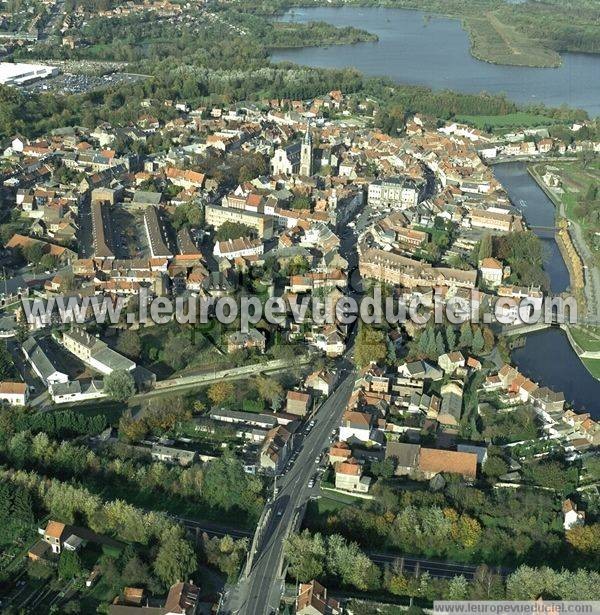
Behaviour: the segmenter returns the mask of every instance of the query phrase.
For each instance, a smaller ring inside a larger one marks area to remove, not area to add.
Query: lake
[[[281,20],[302,22],[321,21],[340,26],[351,26],[364,29],[377,35],[380,41],[350,45],[273,50],[272,61],[288,61],[310,66],[330,68],[354,67],[369,76],[385,76],[399,83],[424,85],[436,89],[448,89],[472,93],[483,91],[506,94],[508,98],[519,103],[544,103],[549,106],[565,105],[584,109],[593,116],[600,115],[600,55],[562,54],[563,64],[558,68],[533,68],[496,65],[477,60],[469,53],[470,41],[459,20],[441,17],[427,17],[423,11],[369,7],[331,7],[296,9],[287,13]]]

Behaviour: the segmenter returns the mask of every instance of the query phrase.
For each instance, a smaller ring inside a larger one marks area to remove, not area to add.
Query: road
[[[268,504],[265,526],[258,541],[251,571],[248,577],[242,579],[238,585],[225,596],[220,613],[247,615],[265,615],[277,610],[280,600],[283,581],[280,574],[283,557],[284,541],[298,519],[298,515],[303,516],[305,506],[309,497],[308,481],[316,472],[318,466],[315,460],[329,447],[331,431],[339,426],[341,418],[354,386],[355,374],[344,364],[340,383],[335,391],[323,404],[315,416],[316,425],[307,435],[303,436],[298,457],[288,474],[277,480],[279,491],[275,499]]]

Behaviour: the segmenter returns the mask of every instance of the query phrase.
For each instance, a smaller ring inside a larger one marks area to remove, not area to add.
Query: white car
[[[312,479],[310,479],[308,483],[308,487],[311,488],[315,487],[314,486],[314,480]]]

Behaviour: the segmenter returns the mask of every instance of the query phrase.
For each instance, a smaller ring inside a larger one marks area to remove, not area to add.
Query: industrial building
[[[0,65],[0,84],[12,86],[26,85],[35,81],[58,75],[59,69],[53,66],[19,63],[12,63],[2,62]]]

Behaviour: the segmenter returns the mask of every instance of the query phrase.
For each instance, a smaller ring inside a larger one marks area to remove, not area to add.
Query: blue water
[[[435,89],[449,89],[472,93],[482,92],[503,93],[510,99],[520,103],[544,103],[549,106],[565,105],[584,109],[593,116],[600,115],[600,56],[568,53],[562,55],[563,63],[559,68],[533,68],[496,65],[477,60],[469,52],[469,39],[459,20],[439,17],[427,18],[423,11],[366,7],[324,8],[296,9],[286,14],[282,20],[303,22],[322,21],[339,26],[352,26],[365,29],[379,36],[379,41],[350,45],[277,50],[272,53],[273,61],[289,61],[310,66],[336,68],[353,67],[370,76],[386,76],[399,83],[426,85]]]
[[[572,348],[565,333],[559,329],[554,328],[527,335],[525,346],[512,351],[512,360],[519,370],[533,380],[552,389],[563,392],[567,401],[574,405],[575,409],[589,412],[596,418],[600,418],[600,381],[591,376]],[[548,227],[554,224],[555,210],[554,205],[530,175],[523,163],[508,163],[494,166],[494,174],[503,185],[514,204],[519,205],[523,201],[522,212],[530,226]],[[546,249],[545,267],[550,279],[551,290],[555,293],[563,292],[569,285],[569,276],[567,268],[551,232],[535,231],[542,240]]]

